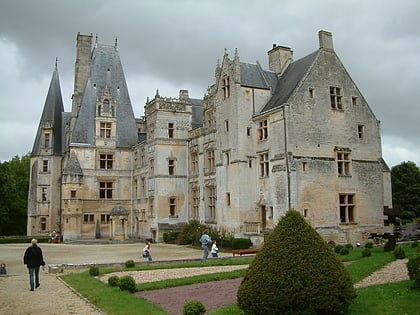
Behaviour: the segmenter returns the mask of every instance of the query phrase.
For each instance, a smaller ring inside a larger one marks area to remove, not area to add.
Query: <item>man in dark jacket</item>
[[[24,264],[26,264],[29,272],[29,276],[30,284],[31,291],[34,291],[34,287],[37,288],[40,286],[39,275],[39,270],[41,265],[45,267],[45,263],[43,259],[43,254],[41,248],[37,244],[37,240],[32,238],[31,246],[26,249],[24,256]]]

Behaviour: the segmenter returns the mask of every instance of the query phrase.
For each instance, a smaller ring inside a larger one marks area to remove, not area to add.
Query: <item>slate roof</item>
[[[83,175],[83,172],[79,162],[76,155],[75,154],[71,154],[70,158],[67,161],[65,166],[64,167],[63,174],[66,175]]]
[[[61,116],[64,110],[57,66],[56,64],[55,66],[43,110],[31,154],[35,156],[41,154],[42,138],[42,129],[43,125],[49,122],[52,126],[53,132],[52,137],[50,140],[53,146],[52,149],[52,155],[62,155],[63,151],[63,145],[64,141],[62,135],[62,118]]]
[[[261,112],[265,112],[272,109],[280,106],[286,102],[290,97],[293,93],[296,88],[305,76],[318,55],[319,50],[314,52],[290,64],[286,70],[283,74],[278,80],[276,85],[275,92],[272,97],[264,107]]]
[[[192,115],[191,128],[194,129],[203,125],[203,119],[204,107],[203,100],[199,99],[196,99],[188,98],[188,101],[191,103],[192,107]]]
[[[271,71],[267,71],[262,69],[258,64],[253,64],[241,62],[240,64],[241,84],[243,86],[265,89],[274,88],[277,81],[277,77],[275,73]]]
[[[115,116],[116,118],[116,147],[131,147],[138,142],[138,138],[135,119],[129,95],[121,62],[117,49],[117,47],[113,46],[97,44],[92,53],[92,59],[90,76],[88,79],[81,103],[79,114],[74,127],[71,140],[71,144],[95,145],[95,125],[96,101],[102,94],[105,89],[109,90],[111,96],[110,99],[116,102]]]

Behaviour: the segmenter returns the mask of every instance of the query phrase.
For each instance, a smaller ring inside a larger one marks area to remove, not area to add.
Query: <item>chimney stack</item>
[[[274,72],[278,75],[282,75],[289,65],[293,60],[293,51],[288,47],[282,46],[278,46],[275,44],[273,44],[273,48],[269,51],[268,50],[269,64],[269,69]]]
[[[332,33],[327,31],[321,30],[318,35],[319,39],[319,48],[321,49],[325,49],[329,50],[334,51],[333,44]]]

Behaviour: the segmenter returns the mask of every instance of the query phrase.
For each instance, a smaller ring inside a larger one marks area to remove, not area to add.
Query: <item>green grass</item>
[[[141,314],[169,314],[159,307],[118,288],[112,288],[91,276],[87,272],[73,273],[61,276],[62,279],[99,308],[110,315],[129,314],[137,314],[141,308]],[[412,281],[403,281],[396,283],[392,283],[357,289],[357,297],[350,306],[348,315],[405,314],[419,314],[417,301],[420,296],[420,291],[411,289]],[[368,257],[362,257],[361,248],[354,248],[349,255],[339,256],[344,262],[350,260],[355,261],[346,267],[350,274],[352,281],[356,283],[395,259],[393,252],[384,252],[382,247],[371,249],[372,255]],[[137,290],[152,290],[191,284],[242,277],[246,269],[227,272],[161,281],[136,285]],[[175,268],[183,268],[203,266],[202,262],[187,262],[189,263],[166,264],[157,264],[138,266],[131,268],[123,268],[123,270],[149,270]],[[214,315],[230,315],[243,314],[236,304],[231,304],[205,314]],[[245,258],[241,259],[219,260],[207,262],[206,266],[249,264],[253,258]],[[408,245],[403,246],[407,255],[413,255],[417,251]],[[100,274],[112,272],[113,268],[100,268]]]

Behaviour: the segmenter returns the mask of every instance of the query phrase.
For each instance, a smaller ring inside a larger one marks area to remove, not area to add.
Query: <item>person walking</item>
[[[212,257],[218,257],[218,249],[216,240],[214,240],[212,246],[211,251]]]
[[[150,241],[147,241],[145,247],[143,249],[143,256],[144,258],[148,258],[148,261],[152,261],[151,250],[151,245]]]
[[[199,240],[202,246],[203,252],[202,262],[206,262],[208,257],[209,251],[209,247],[207,246],[212,243],[211,239],[208,234],[209,233],[208,229],[205,229]]]
[[[45,267],[45,262],[43,256],[42,250],[37,244],[37,240],[32,238],[31,245],[26,250],[24,256],[24,264],[26,264],[29,272],[30,291],[34,291],[34,288],[38,288],[40,286],[39,269],[41,265]]]

